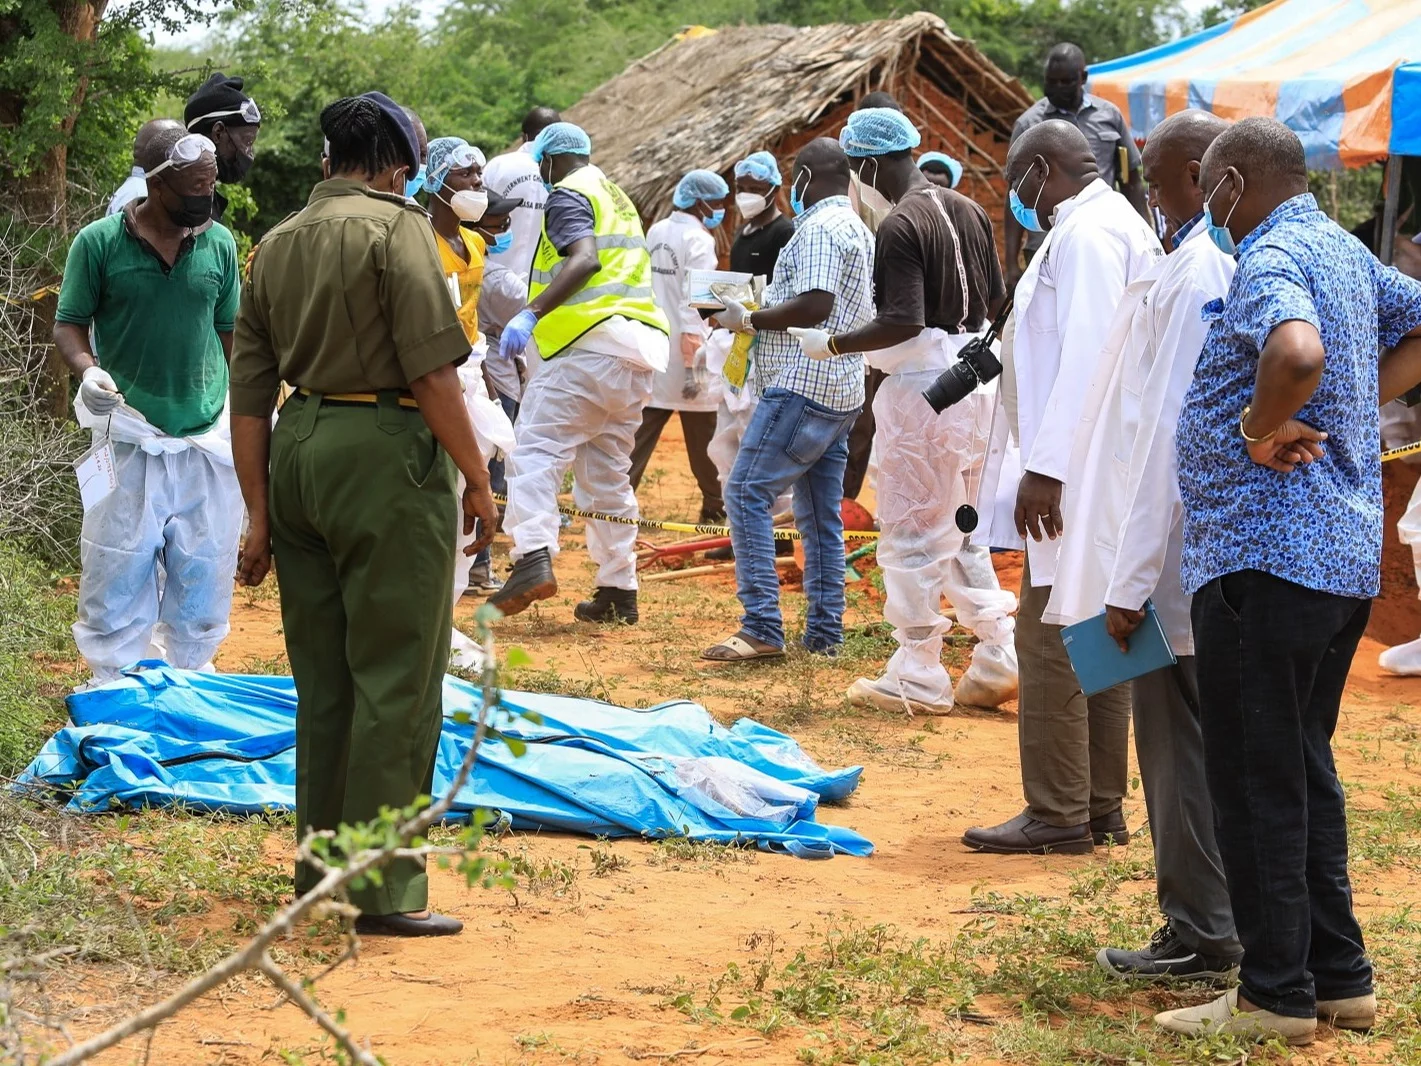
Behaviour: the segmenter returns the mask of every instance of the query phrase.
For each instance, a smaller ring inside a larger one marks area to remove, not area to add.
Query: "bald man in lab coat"
[[[1126,289],[1085,401],[1066,480],[1061,512],[1067,529],[1043,621],[1066,626],[1106,611],[1109,634],[1124,642],[1141,623],[1146,602],[1152,602],[1178,662],[1131,682],[1135,739],[1156,859],[1158,900],[1166,922],[1143,950],[1102,947],[1096,959],[1113,976],[1135,981],[1233,981],[1242,955],[1213,828],[1213,813],[1206,782],[1189,597],[1182,592],[1180,574],[1183,510],[1178,484],[1174,429],[1209,327],[1207,310],[1226,295],[1236,264],[1211,242],[1202,214],[1206,191],[1198,183],[1203,152],[1229,124],[1205,111],[1186,111],[1167,119],[1151,133],[1143,158],[1152,201],[1175,229],[1172,252]]]

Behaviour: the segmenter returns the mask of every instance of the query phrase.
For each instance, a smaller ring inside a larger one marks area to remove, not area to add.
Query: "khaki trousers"
[[[1061,637],[1061,628],[1040,621],[1051,592],[1050,586],[1031,588],[1029,563],[1024,566],[1015,636],[1020,682],[1018,717],[1021,774],[1028,814],[1050,825],[1070,828],[1111,813],[1121,806],[1128,782],[1128,734],[1131,709],[1129,685],[1121,685],[1087,698],[1081,690]]]

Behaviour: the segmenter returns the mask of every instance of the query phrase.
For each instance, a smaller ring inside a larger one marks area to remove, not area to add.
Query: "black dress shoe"
[[[637,624],[639,617],[636,590],[630,590],[599,586],[591,600],[579,602],[574,609],[574,617],[582,621],[602,623],[623,622],[630,625]]]
[[[997,854],[1046,854],[1050,853],[1081,854],[1093,852],[1093,842],[1088,824],[1065,828],[1052,826],[1024,813],[993,828],[974,827],[966,831],[961,842],[972,850]]]
[[[426,937],[457,935],[463,930],[463,923],[456,919],[431,912],[428,917],[417,919],[404,914],[371,915],[362,914],[355,920],[355,933],[364,936]]]
[[[1125,822],[1122,809],[1117,809],[1111,813],[1090,819],[1089,825],[1094,845],[1103,846],[1109,843],[1121,846],[1128,844],[1131,838],[1131,834]]]
[[[550,551],[545,548],[526,554],[516,562],[508,578],[500,589],[491,595],[487,602],[496,607],[506,616],[518,614],[537,601],[544,600],[556,595],[558,586],[553,572]]]

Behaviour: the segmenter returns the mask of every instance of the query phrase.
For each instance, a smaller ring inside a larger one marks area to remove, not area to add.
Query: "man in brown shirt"
[[[885,619],[893,625],[899,647],[881,679],[858,679],[848,692],[851,703],[943,715],[954,705],[953,684],[941,662],[943,637],[952,625],[939,611],[945,593],[963,623],[980,639],[956,692],[957,703],[996,707],[1015,695],[1014,596],[1000,589],[987,549],[967,546],[955,523],[956,508],[973,501],[989,433],[993,396],[983,388],[936,416],[920,394],[954,362],[963,345],[982,329],[1005,295],[990,222],[980,206],[958,193],[933,186],[915,165],[911,153],[921,139],[909,120],[893,108],[868,108],[853,113],[840,137],[860,180],[894,205],[877,229],[874,285],[878,317],[860,330],[831,339],[831,352],[863,352],[869,364],[887,375],[873,401],[879,462],[878,500],[881,535],[877,557],[886,583]]]

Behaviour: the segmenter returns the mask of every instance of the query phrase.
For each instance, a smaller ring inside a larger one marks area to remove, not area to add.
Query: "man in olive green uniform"
[[[426,215],[403,196],[405,176],[419,165],[415,133],[400,108],[378,93],[332,103],[322,115],[328,180],[316,185],[306,207],[265,235],[242,294],[231,374],[233,448],[252,524],[238,569],[243,583],[258,584],[275,554],[287,648],[298,693],[296,801],[299,833],[369,820],[384,806],[401,808],[430,792],[440,727],[442,677],[449,658],[457,466],[469,483],[464,502],[466,532],[484,522],[474,550],[491,540],[496,518],[485,465],[468,422],[455,368],[470,348],[445,284]],[[387,865],[382,880],[350,894],[363,913],[357,928],[366,933],[437,935],[459,932],[459,922],[426,912],[427,880],[421,863],[404,859]],[[272,432],[269,420],[282,379],[296,388]],[[316,871],[297,864],[297,891],[307,891],[320,879]]]

